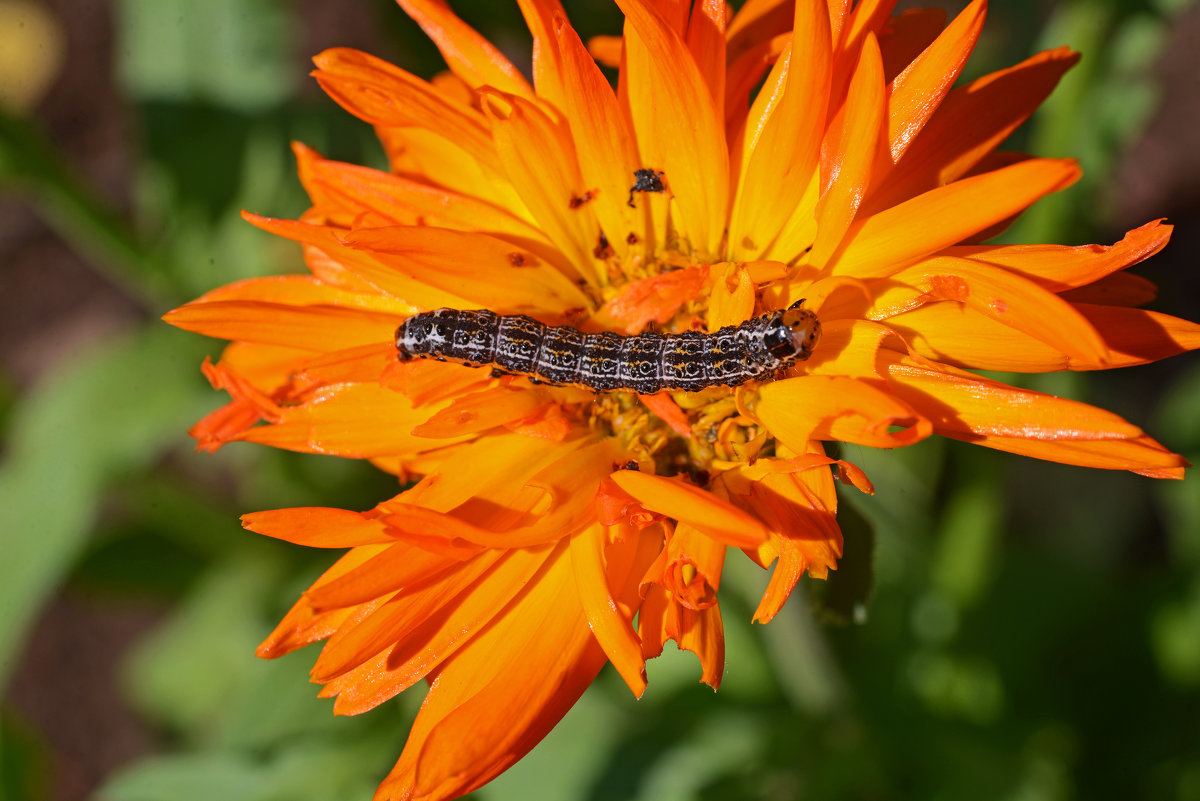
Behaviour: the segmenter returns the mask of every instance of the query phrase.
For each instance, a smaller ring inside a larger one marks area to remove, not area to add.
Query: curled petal
[[[724,543],[738,547],[753,547],[763,540],[767,533],[761,522],[752,515],[696,485],[676,479],[667,478],[634,470],[619,470],[610,477],[621,489],[627,492],[650,510],[691,525],[708,535]]]
[[[626,616],[614,596],[612,585],[622,586],[628,575],[622,576],[615,582],[609,580],[605,558],[606,528],[595,524],[571,539],[570,548],[571,561],[582,604],[592,631],[612,663],[636,697],[640,698],[646,689],[645,660],[630,618]],[[626,558],[626,573],[629,566]],[[649,537],[645,540],[653,545]]]
[[[1078,246],[1048,245],[980,246],[964,246],[949,249],[949,255],[963,256],[1021,274],[1055,292],[1090,284],[1114,272],[1139,263],[1162,250],[1170,239],[1173,227],[1156,220],[1128,232],[1121,241],[1111,246],[1090,245]]]
[[[927,437],[933,432],[933,426],[927,418],[902,400],[886,393],[863,381],[837,376],[804,376],[766,384],[762,387],[755,413],[775,437],[797,452],[804,452],[810,439],[838,440],[882,448],[907,446]]]
[[[892,390],[930,418],[940,434],[1007,451],[1021,453],[1052,461],[1096,467],[1140,471],[1172,471],[1187,465],[1186,461],[1162,447],[1138,428],[1117,415],[1089,405],[1010,386],[949,367],[937,367],[904,359],[891,365]]]
[[[638,634],[641,639],[643,652],[647,657],[661,655],[664,642],[674,640],[680,649],[694,652],[701,662],[702,670],[701,681],[710,685],[715,690],[719,687],[723,673],[725,654],[722,620],[719,603],[701,610],[691,609],[676,601],[663,586],[655,584],[648,588],[638,616]]]
[[[642,583],[643,590],[651,582],[660,584],[671,592],[676,602],[691,610],[703,610],[716,605],[726,550],[726,546],[691,526],[681,521],[667,541],[667,545],[654,565],[650,567]]]

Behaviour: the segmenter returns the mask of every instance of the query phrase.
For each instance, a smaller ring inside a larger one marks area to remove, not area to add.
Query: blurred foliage
[[[243,223],[241,208],[287,217],[305,208],[285,143],[293,137],[350,162],[380,163],[370,132],[331,104],[302,94],[293,66],[301,28],[284,0],[121,0],[116,70],[139,145],[132,222],[105,209],[30,118],[0,117],[0,187],[26,198],[59,234],[140,304],[145,318],[65,361],[22,397],[0,382],[0,508],[5,509],[0,587],[0,680],[13,670],[30,628],[49,597],[85,589],[101,598],[152,599],[164,612],[163,622],[126,658],[121,693],[162,735],[162,750],[114,773],[99,795],[106,801],[367,799],[401,748],[420,691],[357,719],[335,718],[306,681],[309,653],[267,664],[253,658],[253,647],[331,558],[242,533],[238,513],[295,504],[366,508],[395,489],[387,477],[359,463],[234,447],[211,456],[191,454],[185,426],[220,402],[201,379],[197,364],[217,347],[157,322],[166,308],[233,279],[298,269],[297,250]],[[719,695],[698,684],[695,660],[672,650],[649,666],[650,691],[637,703],[609,669],[541,747],[477,796],[486,799],[688,800],[725,799],[1200,799],[1200,484],[1159,482],[1039,463],[952,442],[930,441],[896,453],[842,448],[875,481],[876,496],[842,496],[846,557],[828,582],[809,582],[769,627],[747,626],[765,578],[744,560],[730,560],[724,582],[729,667]],[[1086,179],[1025,215],[1007,236],[1014,241],[1096,242],[1108,219],[1113,161],[1145,125],[1157,102],[1150,69],[1184,0],[1077,0],[1044,8],[1030,1],[994,5],[971,75],[1004,66],[1042,47],[1067,43],[1086,56],[1012,148],[1083,159]],[[13,799],[50,795],[54,758],[36,731],[8,709],[0,717],[0,790]],[[1137,420],[1194,461],[1200,460],[1200,368],[1172,380],[1154,420]],[[438,68],[435,51],[389,2],[374,3],[397,51],[380,54],[426,76]],[[467,21],[515,52],[529,46],[515,4],[455,3]],[[614,32],[619,17],[609,3],[567,3],[584,34]],[[1097,393],[1091,376],[1043,377],[1039,386],[1086,400]],[[1126,372],[1116,406],[1145,390]]]

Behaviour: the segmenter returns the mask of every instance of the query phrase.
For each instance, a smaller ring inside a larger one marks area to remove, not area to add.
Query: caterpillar
[[[728,326],[710,334],[694,331],[673,334],[645,333],[629,336],[608,332],[589,334],[574,328],[549,326],[524,315],[502,315],[486,310],[459,310],[444,308],[412,315],[395,332],[399,360],[433,358],[474,367],[491,365],[495,375],[512,374],[529,376],[531,381],[555,385],[574,385],[600,392],[627,390],[649,395],[663,390],[697,391],[713,386],[736,386],[753,379],[769,380],[776,372],[810,356],[820,336],[820,324],[814,312],[800,308],[802,300],[785,310],[769,312],[736,326]]]

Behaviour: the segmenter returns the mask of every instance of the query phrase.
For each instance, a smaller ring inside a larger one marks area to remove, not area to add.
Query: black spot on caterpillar
[[[471,367],[492,365],[494,373],[525,375],[537,383],[581,386],[600,392],[627,390],[649,395],[663,390],[697,391],[714,386],[736,386],[750,380],[769,380],[779,371],[811,355],[820,335],[820,325],[815,313],[800,307],[802,300],[786,310],[770,312],[735,326],[728,326],[710,334],[692,331],[675,334],[645,333],[629,336],[608,332],[587,335],[575,328],[548,326],[525,315],[500,315],[486,310],[470,311],[445,308],[410,316],[396,332],[398,359],[431,358],[457,362]]]

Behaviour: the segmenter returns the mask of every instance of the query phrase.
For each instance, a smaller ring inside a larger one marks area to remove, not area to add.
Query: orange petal
[[[1092,283],[1114,272],[1139,263],[1161,251],[1169,240],[1174,226],[1163,224],[1161,218],[1129,231],[1121,241],[1111,246],[1087,245],[1074,247],[1058,245],[972,246],[957,247],[951,250],[950,255],[963,256],[1017,272],[1055,292]]]
[[[363,309],[401,315],[412,314],[416,309],[402,301],[372,292],[358,292],[331,285],[310,275],[282,275],[257,277],[233,282],[210,291],[196,299],[194,303],[237,300],[279,303],[297,306],[311,306],[326,305]]]
[[[317,614],[305,596],[301,596],[270,635],[257,647],[256,656],[272,660],[312,643],[332,636],[340,626],[354,615],[364,616],[383,602],[381,598],[361,609],[341,609]],[[355,569],[386,549],[383,545],[352,548],[319,577],[313,586],[318,587]]]
[[[828,8],[825,0],[795,3],[792,44],[761,91],[748,118],[742,168],[730,218],[730,248],[733,258],[756,258],[768,248],[788,218],[794,216],[815,171],[829,97],[832,45]]]
[[[391,596],[383,605],[353,625],[345,625],[328,640],[311,671],[312,680],[324,683],[392,647],[423,621],[456,598],[460,593],[470,590],[505,552],[501,551],[483,551],[478,555],[447,570],[440,570]]]
[[[478,388],[491,380],[488,370],[472,368],[460,364],[424,359],[416,359],[405,362],[395,361],[385,369],[378,379],[381,386],[404,395],[412,402],[415,408],[434,402],[461,395]]]
[[[455,308],[467,308],[470,304],[458,295],[430,284],[446,285],[448,281],[435,279],[428,283],[406,271],[368,251],[351,247],[343,240],[347,232],[338,228],[295,221],[266,218],[243,212],[243,218],[262,229],[310,246],[306,251],[306,260],[316,276],[327,283],[334,276],[343,281],[348,278],[370,292],[414,310],[446,307]],[[470,234],[450,232],[465,236]]]
[[[456,16],[445,3],[437,0],[396,0],[406,13],[415,20],[435,43],[450,69],[474,89],[486,86],[532,98],[533,91],[517,68],[490,42]]]
[[[595,524],[571,539],[570,544],[571,563],[580,599],[591,629],[607,656],[636,697],[640,698],[647,687],[644,658],[630,619],[620,611],[611,591],[604,562],[605,528]]]
[[[343,548],[392,542],[381,524],[376,521],[363,518],[360,514],[342,509],[318,507],[301,507],[244,514],[241,519],[243,526],[247,529],[263,535],[310,547],[331,548]]]
[[[162,319],[180,328],[218,338],[262,343],[318,352],[347,349],[394,340],[395,332],[403,318],[397,315],[328,306],[298,306],[257,301],[214,301],[190,303],[167,313]]]
[[[822,326],[821,342],[814,354],[802,369],[808,375],[846,376],[869,379],[881,377],[886,373],[878,358],[879,350],[889,338],[895,338],[895,333],[887,326],[866,320],[836,319]]]
[[[413,436],[436,438],[452,438],[479,432],[531,416],[534,412],[551,403],[549,393],[535,389],[514,389],[503,387],[497,387],[458,397],[450,404],[413,429]]]
[[[1090,284],[1064,291],[1059,296],[1072,304],[1081,303],[1135,307],[1149,304],[1158,298],[1158,288],[1152,281],[1136,274],[1124,272],[1108,275]]]
[[[291,393],[298,397],[302,397],[320,387],[335,384],[376,382],[396,360],[396,349],[393,343],[384,343],[324,354],[313,358],[297,360],[291,377]]]
[[[464,561],[447,555],[430,552],[390,537],[391,546],[356,568],[336,578],[312,587],[306,593],[309,603],[318,611],[356,606],[380,598],[389,599],[395,592],[408,588],[420,588],[452,571],[460,570]],[[381,530],[386,529],[380,520],[370,520]]]
[[[1032,281],[1004,270],[972,265],[971,260],[941,257],[927,260],[892,275],[892,280],[921,289],[924,299],[956,301],[992,319],[1026,333],[1080,362],[1106,364],[1108,357],[1107,349],[1097,331],[1067,302]]]
[[[1080,176],[1079,168],[1073,160],[1033,159],[991,172],[963,179],[933,190],[855,223],[849,230],[841,252],[834,256],[828,268],[837,274],[862,277],[887,274],[962,240],[1018,213],[1044,195],[1064,188]],[[930,219],[939,221],[936,226],[929,225]]]
[[[535,550],[519,550],[508,553],[472,587],[457,598],[455,603],[447,603],[405,633],[404,638],[388,651],[331,680],[321,691],[321,697],[338,696],[334,708],[335,714],[358,714],[373,708],[425,678],[466,645],[496,617],[504,613],[508,605],[530,581],[536,581],[537,574],[554,552],[544,548]]]
[[[691,439],[693,435],[687,416],[669,394],[662,393],[653,395],[638,395],[639,400],[655,415],[668,424],[675,433],[686,439]]]
[[[300,405],[283,408],[278,423],[251,428],[238,435],[236,439],[302,452],[331,454],[352,458],[365,458],[412,453],[443,446],[445,441],[417,437],[408,432],[429,415],[428,411],[415,411],[410,401],[402,395],[370,384],[348,384],[322,388]]]
[[[817,375],[791,378],[762,385],[755,413],[776,438],[798,453],[806,452],[808,439],[836,440],[883,448],[904,447],[925,438],[934,431],[928,419],[903,401],[862,381],[850,378]]]
[[[399,226],[358,230],[342,235],[342,241],[351,248],[369,252],[377,259],[378,268],[359,267],[359,273],[383,291],[403,293],[411,281],[418,281],[468,299],[478,306],[508,313],[520,312],[561,314],[564,310],[587,307],[590,303],[577,285],[554,266],[509,243],[483,234],[420,226]]]
[[[709,276],[708,265],[696,265],[679,270],[675,270],[650,276],[628,283],[603,306],[592,318],[593,325],[601,329],[615,329],[628,334],[640,334],[651,321],[662,324],[670,320],[683,304],[695,298]]]
[[[371,55],[348,48],[335,48],[324,51],[313,59],[318,68],[313,74],[327,94],[351,113],[370,123],[386,126],[428,128],[447,141],[461,148],[488,171],[503,174],[495,153],[485,119],[478,111],[449,99],[425,82],[405,71]]]
[[[387,503],[384,521],[398,531],[414,534],[430,534],[445,540],[459,540],[489,548],[513,548],[534,546],[573,534],[594,521],[592,502],[601,481],[620,452],[614,440],[606,439],[565,455],[528,480],[527,487],[542,491],[549,502],[549,508],[525,515],[517,525],[502,526],[495,530],[481,527],[479,519],[469,520],[470,509],[449,514],[396,502]],[[486,509],[487,516],[495,518],[496,510]]]
[[[388,166],[391,172],[434,186],[440,186],[462,195],[476,198],[499,208],[507,209],[511,214],[528,222],[532,221],[529,213],[503,175],[497,172],[498,163],[485,168],[458,144],[443,137],[439,131],[409,126],[375,125],[375,132],[388,157]]]
[[[1053,439],[1031,439],[990,435],[981,436],[959,431],[938,431],[944,436],[999,450],[1053,462],[1101,469],[1126,470],[1153,478],[1183,480],[1184,468],[1191,465],[1185,458],[1171,452],[1147,435],[1105,440]]]
[[[639,612],[638,632],[643,644],[643,652],[647,657],[662,653],[662,644],[668,640],[675,640],[680,649],[691,651],[697,655],[702,665],[701,681],[717,689],[722,679],[725,654],[722,621],[719,604],[697,611],[683,606],[674,600],[662,586],[653,585],[649,590]]]
[[[1062,351],[1025,332],[1002,323],[973,309],[954,303],[931,303],[916,309],[887,318],[887,325],[903,336],[910,346],[923,355],[945,363],[970,369],[1035,373],[1069,369],[1072,361]],[[1115,366],[1115,355],[1106,349],[1107,367]]]
[[[686,42],[702,77],[710,92],[720,120],[724,120],[724,109],[726,66],[726,0],[696,0],[692,7],[687,27]]]
[[[624,78],[628,81],[630,107],[640,153],[645,162],[640,167],[663,170],[672,196],[672,218],[681,238],[701,254],[716,253],[724,231],[729,198],[729,170],[723,123],[699,69],[682,38],[647,0],[617,0],[626,17]]]
[[[528,437],[540,438],[558,442],[564,440],[574,430],[571,420],[564,415],[562,406],[557,403],[549,403],[538,410],[530,416],[509,422],[504,425],[507,429]]]
[[[491,234],[517,245],[534,249],[544,257],[554,251],[545,235],[538,227],[492,203],[449,190],[440,185],[366,167],[321,159],[311,165],[311,183],[344,206],[361,227],[380,227],[388,224],[425,225]],[[366,212],[373,217],[364,225],[361,220]]]
[[[484,94],[484,109],[491,122],[494,143],[511,183],[540,226],[570,260],[578,273],[600,284],[595,264],[599,227],[591,202],[583,199],[593,196],[595,188],[585,184],[567,125],[551,119],[535,104],[513,96],[506,97],[489,91]]]
[[[642,503],[646,508],[691,525],[708,535],[726,544],[736,547],[753,547],[763,540],[767,533],[761,521],[738,507],[697,486],[678,479],[672,479],[632,470],[619,470],[610,477],[619,487]]]
[[[443,512],[448,512],[469,503],[501,509],[510,508],[528,509],[530,494],[535,500],[545,495],[541,490],[527,491],[526,484],[540,471],[588,440],[584,439],[559,443],[502,432],[495,432],[479,438],[453,459],[425,475],[418,484],[405,492],[399,500],[406,504],[413,504]],[[382,514],[391,511],[391,501],[385,501],[377,507]]]
[[[743,263],[730,262],[723,265],[716,265],[713,287],[710,297],[707,319],[709,333],[714,332],[725,326],[737,326],[753,316],[756,297],[755,288],[748,269]]]
[[[1058,462],[1110,469],[1125,469],[1160,477],[1183,477],[1180,469],[1188,463],[1144,434],[1140,429],[1108,411],[1081,403],[1008,386],[952,368],[918,364],[911,361],[899,361],[892,366],[892,390],[931,417],[940,434],[990,447]]]
[[[836,520],[836,497],[831,474],[826,470],[815,470],[802,473],[779,473],[768,475],[751,486],[749,502],[761,510],[772,532],[768,545],[771,552],[765,562],[769,564],[771,557],[779,559],[753,619],[758,622],[769,622],[783,606],[801,576],[807,572],[815,578],[825,578],[842,554],[843,538]]]
[[[564,91],[560,108],[569,124],[585,186],[598,190],[592,201],[596,215],[609,243],[620,256],[628,251],[627,238],[632,232],[646,239],[636,211],[628,206],[627,195],[634,171],[640,167],[632,128],[608,81],[587,52],[574,29],[560,16],[554,20],[554,32],[562,63],[562,81],[571,91]]]
[[[1149,310],[1078,304],[1074,307],[1099,331],[1113,357],[1109,367],[1130,366],[1159,360],[1200,348],[1200,324]],[[1100,365],[1073,365],[1072,369],[1094,369]]]
[[[947,13],[945,9],[936,7],[906,9],[897,15],[888,17],[881,29],[877,31],[884,60],[885,74],[890,81],[908,66],[941,35],[947,25]]]
[[[533,39],[532,54],[532,72],[537,96],[559,109],[563,108],[563,101],[567,93],[564,89],[563,67],[555,32],[557,18],[566,19],[565,11],[558,0],[518,0],[518,4]],[[568,79],[564,85],[575,86]]]
[[[873,209],[887,208],[934,187],[946,184],[962,176],[999,145],[1040,106],[1067,70],[1078,62],[1079,55],[1064,47],[1038,54],[1012,67],[992,73],[951,92],[912,143],[901,161],[887,176],[886,185],[872,191],[867,204]]]
[[[871,179],[872,166],[876,155],[886,103],[881,58],[874,34],[868,34],[862,46],[860,60],[850,84],[847,98],[829,126],[822,149],[822,194],[817,207],[817,238],[813,244],[810,259],[815,264],[824,264],[842,239],[856,215]]]
[[[893,163],[899,162],[911,142],[935,111],[956,80],[976,43],[986,15],[986,0],[973,0],[938,37],[933,43],[892,80],[888,111],[888,137],[890,156]]]
[[[574,586],[574,574],[565,555],[557,552],[539,578],[494,621],[436,673],[398,764],[379,788],[378,798],[452,799],[480,787],[513,764],[542,739],[576,701],[605,662],[605,655],[591,634]]]

